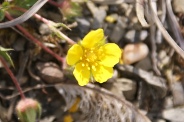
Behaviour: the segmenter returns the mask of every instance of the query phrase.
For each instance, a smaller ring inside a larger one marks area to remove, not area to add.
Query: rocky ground
[[[184,22],[184,2],[181,0],[117,0],[90,0],[92,1],[75,0],[80,6],[68,7],[60,0],[47,3],[36,13],[46,19],[56,23],[61,23],[66,24],[67,28],[62,25],[54,31],[43,20],[36,17],[32,17],[20,25],[27,30],[33,37],[37,39],[54,53],[60,55],[61,60],[51,54],[25,34],[20,28],[16,26],[0,29],[0,45],[5,48],[13,48],[9,53],[14,63],[15,67],[8,65],[18,80],[26,97],[33,98],[39,101],[42,106],[42,113],[40,122],[120,122],[147,122],[151,121],[156,122],[183,122],[184,120],[184,65],[184,42],[183,38],[184,32],[183,28]],[[73,41],[78,42],[90,31],[99,28],[103,28],[108,42],[112,42],[118,44],[122,50],[122,56],[119,64],[114,67],[114,73],[113,77],[103,84],[95,83],[91,83],[83,88],[79,86],[72,73],[72,68],[67,65],[65,59],[67,52]],[[15,107],[20,98],[20,96],[15,87],[10,77],[4,67],[0,64],[0,122],[18,122]],[[17,13],[10,10],[9,13],[14,17],[20,16],[22,13]],[[2,22],[9,21],[7,16]],[[73,105],[77,109],[72,109]]]

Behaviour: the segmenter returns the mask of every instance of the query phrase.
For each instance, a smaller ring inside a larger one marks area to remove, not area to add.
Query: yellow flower
[[[97,82],[102,83],[106,81],[113,76],[113,69],[114,65],[118,63],[121,56],[121,51],[119,47],[114,43],[109,43],[105,44],[105,39],[103,29],[96,29],[98,30],[93,30],[88,33],[79,44],[74,44],[68,51],[68,53],[66,59],[68,64],[73,66],[74,64],[75,68],[73,73],[78,82],[80,86],[84,86],[85,85],[89,82],[90,78],[94,78]]]

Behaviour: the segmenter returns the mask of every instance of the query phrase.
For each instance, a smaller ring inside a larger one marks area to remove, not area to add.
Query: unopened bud
[[[79,3],[75,2],[72,2],[72,0],[64,0],[62,4],[62,7],[60,9],[64,17],[68,18],[66,19],[71,19],[72,17],[76,17],[81,15],[81,10],[82,12],[81,5],[80,7]]]
[[[39,102],[30,98],[25,98],[27,99],[23,99],[19,101],[16,107],[17,114],[21,122],[35,122],[37,118],[40,118],[41,114],[41,106]]]

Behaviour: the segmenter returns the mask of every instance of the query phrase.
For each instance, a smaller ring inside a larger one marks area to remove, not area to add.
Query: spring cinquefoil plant
[[[121,56],[121,50],[117,44],[113,43],[105,43],[106,37],[105,39],[103,29],[96,29],[98,30],[93,30],[88,33],[78,44],[74,44],[68,51],[68,53],[66,59],[68,64],[75,67],[73,73],[78,82],[79,85],[82,86],[86,85],[91,80],[89,79],[94,79],[96,81],[100,83],[102,83],[106,81],[113,76],[113,69],[114,65],[118,63]]]

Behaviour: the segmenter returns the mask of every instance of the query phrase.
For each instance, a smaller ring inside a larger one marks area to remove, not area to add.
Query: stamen
[[[96,71],[96,68],[93,64],[92,66],[92,70]]]
[[[87,58],[86,60],[89,62],[91,61]]]
[[[82,67],[86,66],[84,65],[86,64],[82,63]]]
[[[90,67],[86,68],[89,70],[90,70]]]

